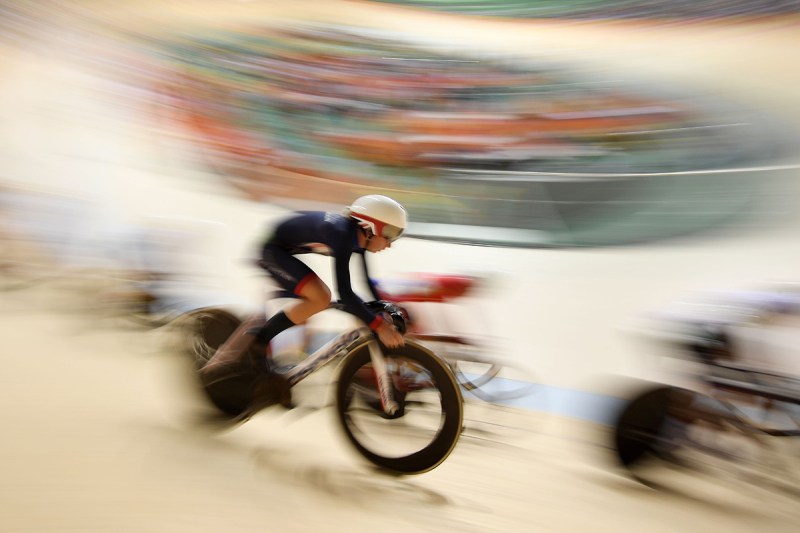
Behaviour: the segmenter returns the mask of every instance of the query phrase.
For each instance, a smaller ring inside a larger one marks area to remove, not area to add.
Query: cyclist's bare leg
[[[288,385],[268,382],[268,376],[275,376],[268,348],[269,341],[281,332],[303,322],[330,304],[330,289],[315,275],[305,280],[297,294],[300,300],[274,315],[260,327],[254,316],[236,332],[234,337],[224,344],[206,363],[199,371],[200,377],[206,387],[215,386],[238,376],[252,375],[254,362],[264,373],[264,377],[254,392],[254,400],[269,398],[275,395],[265,393],[271,391],[279,391],[280,402],[288,407],[291,401]],[[257,348],[255,354],[250,348],[255,340]],[[255,355],[252,361],[247,359]]]
[[[291,321],[296,325],[303,326],[307,325],[311,317],[318,313],[323,304],[327,306],[330,301],[331,294],[327,287],[318,278],[315,283],[307,284],[300,293],[301,300],[294,302],[285,308],[284,312]],[[310,353],[310,349],[312,342],[312,336],[311,331],[308,327],[304,327],[302,331],[301,345],[300,349],[302,353]]]
[[[308,278],[296,294],[300,299],[285,307],[270,318],[264,326],[250,332],[256,337],[256,341],[260,346],[265,346],[277,335],[293,326],[306,323],[310,317],[327,308],[330,303],[331,294],[329,288],[315,275]]]
[[[263,356],[259,358],[267,367],[268,372],[271,366],[271,354],[267,347],[270,341],[280,333],[296,325],[304,324],[312,316],[327,308],[330,303],[331,293],[329,289],[315,274],[305,282],[297,293],[300,299],[286,307],[271,317],[267,323],[261,328],[251,331],[254,336],[258,347]]]
[[[288,306],[283,311],[289,319],[295,324],[301,324],[305,322],[314,315],[326,309],[330,305],[331,297],[331,291],[320,278],[314,277],[305,283],[298,294],[300,300]]]
[[[327,308],[330,302],[331,293],[328,287],[317,277],[313,275],[302,287],[298,294],[300,300],[277,313],[261,327],[253,331],[256,342],[265,349],[271,339],[283,331],[297,324],[302,324],[315,314]],[[207,375],[225,372],[226,367],[235,370],[242,362],[252,338],[248,335],[241,342],[237,342],[234,350],[220,349],[208,360],[201,370],[201,374]]]

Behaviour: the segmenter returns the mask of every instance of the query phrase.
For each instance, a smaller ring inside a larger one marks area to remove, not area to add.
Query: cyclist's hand
[[[390,348],[396,348],[404,345],[404,339],[391,322],[384,320],[375,331],[378,336],[380,341],[386,346]]]

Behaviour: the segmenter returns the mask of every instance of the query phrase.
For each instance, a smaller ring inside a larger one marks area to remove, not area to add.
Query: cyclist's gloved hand
[[[366,302],[367,307],[377,314],[386,318],[389,322],[393,324],[398,331],[402,334],[406,333],[406,325],[409,320],[409,316],[407,310],[393,303],[385,301],[374,301],[370,302]]]
[[[375,330],[375,332],[381,342],[386,346],[390,348],[396,348],[404,345],[404,339],[402,335],[395,327],[391,318],[385,312],[380,315],[383,319],[379,326]]]

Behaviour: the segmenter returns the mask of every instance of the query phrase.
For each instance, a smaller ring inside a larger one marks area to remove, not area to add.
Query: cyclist
[[[310,267],[295,256],[308,253],[330,255],[333,259],[337,294],[346,311],[354,315],[370,327],[385,346],[392,348],[402,346],[405,342],[389,317],[371,310],[351,287],[350,260],[353,254],[361,255],[363,269],[367,284],[374,299],[380,299],[377,289],[369,274],[365,252],[376,253],[390,247],[393,241],[402,235],[407,225],[407,212],[397,201],[382,195],[368,195],[357,198],[342,214],[319,211],[300,211],[276,224],[263,247],[261,265],[283,289],[299,298],[294,302],[270,318],[263,327],[251,332],[260,352],[264,354],[262,371],[271,378],[267,386],[280,388],[280,403],[286,406],[290,404],[288,386],[280,381],[272,370],[268,345],[275,336],[295,325],[303,324],[314,315],[326,309],[331,301],[331,290]],[[241,374],[244,354],[232,361],[218,351],[200,370],[201,378],[207,386]]]

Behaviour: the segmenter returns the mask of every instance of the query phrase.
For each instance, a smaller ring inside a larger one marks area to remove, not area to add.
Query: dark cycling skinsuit
[[[345,311],[359,318],[372,329],[376,329],[383,319],[368,308],[363,301],[353,290],[351,286],[349,264],[353,253],[361,255],[364,274],[371,293],[375,300],[379,299],[375,284],[370,278],[364,249],[359,246],[357,236],[360,229],[357,221],[340,214],[315,211],[301,211],[277,225],[263,247],[262,254],[262,265],[283,288],[293,294],[298,295],[304,284],[317,275],[311,268],[294,255],[313,253],[332,256],[334,260],[334,270],[337,292]]]

